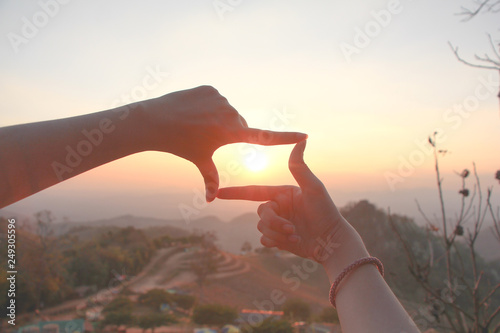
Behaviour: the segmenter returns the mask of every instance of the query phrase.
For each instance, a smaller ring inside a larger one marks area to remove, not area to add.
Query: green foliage
[[[57,247],[58,243],[51,229],[53,218],[49,211],[44,211],[36,214],[36,222],[29,231],[20,224],[16,222],[16,268],[18,272],[16,279],[16,300],[21,298],[22,302],[16,302],[17,313],[33,311],[42,307],[57,303],[74,296],[72,285],[66,282],[71,279],[65,267],[66,261]],[[6,295],[7,280],[5,275],[1,274],[0,289],[3,289]],[[7,258],[7,242],[1,242],[2,244],[0,252],[3,258]],[[2,218],[0,222],[2,234],[7,234],[7,220]],[[5,297],[1,297],[0,304],[4,304]]]
[[[118,297],[114,299],[109,303],[106,305],[102,311],[103,313],[118,312],[129,312],[131,313],[134,307],[134,304],[129,298],[121,296],[118,296]]]
[[[115,278],[115,274],[122,274],[131,275],[139,273],[142,269],[149,261],[154,253],[154,248],[142,231],[129,227],[112,232],[110,231],[99,235],[95,238],[84,242],[73,244],[72,251],[66,249],[64,253],[66,254],[68,263],[67,268],[73,278],[73,283],[75,286],[84,285],[94,285],[101,289],[106,286]]]
[[[237,311],[233,308],[228,306],[217,304],[208,304],[206,305],[200,305],[194,308],[192,319],[194,323],[202,325],[212,325],[221,326],[232,323],[237,319],[238,315]]]
[[[119,326],[123,325],[125,326],[129,326],[133,324],[134,320],[132,313],[134,306],[134,304],[128,297],[118,296],[105,306],[102,311],[104,318],[100,325],[105,326],[110,325]]]
[[[73,278],[72,284],[76,286],[85,285],[94,285],[99,288],[105,287],[116,278],[115,274],[122,274],[131,275],[139,273],[142,269],[149,261],[154,253],[154,248],[142,231],[130,227],[100,234],[94,238],[86,241],[72,244],[71,249],[64,249],[68,260],[67,269]]]
[[[113,312],[107,312],[104,317],[103,321],[101,323],[102,326],[112,325],[113,326],[131,326],[134,322],[134,317],[133,317],[131,312],[123,311],[117,311]]]
[[[203,287],[209,275],[216,272],[218,263],[216,259],[216,252],[206,249],[201,249],[193,255],[193,259],[191,265],[191,270],[196,276],[196,281],[200,287]]]
[[[272,316],[262,321],[258,326],[250,327],[244,327],[242,330],[243,333],[293,333],[293,329],[291,325],[288,321],[284,320],[276,320]]]
[[[153,333],[156,327],[165,326],[172,324],[177,323],[177,319],[170,314],[154,313],[143,315],[136,318],[136,325],[144,330],[151,329]]]
[[[194,305],[196,301],[196,297],[192,296],[193,295],[188,295],[172,294],[171,296],[172,302],[176,304],[179,307],[185,310],[187,310],[191,309]]]
[[[139,296],[138,300],[140,303],[159,311],[161,305],[165,303],[172,303],[172,295],[163,289],[155,288],[157,289],[152,289],[143,294]]]
[[[209,275],[217,271],[218,263],[216,256],[218,252],[215,244],[216,238],[215,233],[211,232],[204,232],[201,236],[199,247],[200,245],[200,249],[194,254],[191,264],[191,270],[196,276],[196,281],[200,288],[200,292],[202,292],[202,289]]]
[[[282,308],[284,313],[284,316],[291,319],[295,321],[308,321],[311,315],[311,310],[309,304],[302,300],[303,299],[293,298],[294,299],[289,299],[284,303]]]
[[[317,321],[325,323],[339,323],[339,320],[337,311],[332,307],[324,307],[322,311],[317,317]]]

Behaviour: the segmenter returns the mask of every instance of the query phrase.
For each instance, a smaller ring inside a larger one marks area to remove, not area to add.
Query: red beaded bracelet
[[[378,258],[374,257],[366,257],[357,260],[353,263],[346,267],[338,276],[335,280],[331,287],[329,296],[330,302],[334,308],[336,308],[335,301],[337,292],[337,288],[342,279],[346,276],[352,271],[362,265],[367,264],[372,264],[376,265],[381,275],[384,276],[384,268],[382,262]]]

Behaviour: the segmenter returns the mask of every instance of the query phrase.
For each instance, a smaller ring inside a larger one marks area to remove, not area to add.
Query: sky
[[[27,1],[1,0],[0,5],[0,92],[1,126],[68,117],[99,111],[201,85],[213,85],[238,110],[251,127],[308,133],[309,138],[304,159],[327,187],[338,206],[365,198],[383,208],[417,217],[415,198],[432,214],[437,211],[437,195],[433,156],[427,141],[429,135],[437,131],[440,149],[449,151],[440,160],[448,206],[454,210],[459,200],[460,179],[455,173],[476,164],[483,188],[491,185],[498,194],[500,186],[493,176],[500,167],[498,152],[500,140],[500,110],[498,97],[498,72],[471,68],[457,61],[448,43],[458,47],[462,57],[473,60],[474,54],[491,53],[487,33],[498,43],[500,34],[497,15],[482,15],[468,22],[461,22],[460,5],[471,6],[472,1],[441,0],[339,1],[271,0],[111,1],[51,0]],[[92,170],[5,208],[4,212],[29,215],[48,208],[60,219],[83,220],[112,217],[125,214],[180,219],[183,207],[193,207],[194,217],[214,215],[226,220],[257,208],[257,203],[215,201],[209,205],[202,202],[203,181],[196,168],[186,161],[165,153],[147,152],[127,157]],[[286,164],[293,146],[263,147],[235,143],[221,148],[213,155],[224,186],[259,184],[295,184]],[[154,85],[144,86],[145,77],[153,78]],[[236,173],[227,165],[240,165]]]

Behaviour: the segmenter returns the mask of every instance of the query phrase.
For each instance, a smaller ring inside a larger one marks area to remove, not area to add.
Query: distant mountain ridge
[[[218,243],[221,249],[232,253],[239,254],[242,244],[246,241],[250,242],[253,248],[261,246],[260,241],[260,233],[256,227],[259,218],[257,214],[253,213],[245,213],[227,222],[225,222],[215,216],[207,216],[187,222],[181,219],[166,219],[138,216],[127,214],[111,218],[88,221],[68,222],[62,222],[54,224],[55,234],[60,235],[66,233],[73,228],[78,226],[95,227],[127,227],[131,226],[136,228],[145,229],[153,227],[164,227],[163,234],[167,233],[167,226],[169,234],[179,236],[196,230],[205,231],[214,231],[218,237]],[[500,242],[495,238],[492,227],[485,227],[480,234],[477,243],[476,249],[482,258],[489,262],[493,261],[500,260]],[[356,221],[351,221],[356,228]]]
[[[257,214],[251,213],[246,213],[235,218],[228,222],[225,222],[214,216],[208,216],[197,219],[187,223],[183,220],[177,219],[163,219],[135,216],[128,214],[108,219],[103,219],[91,221],[69,222],[65,222],[54,224],[55,233],[59,235],[65,234],[75,227],[118,227],[123,228],[132,226],[141,229],[154,228],[152,227],[164,228],[168,227],[169,234],[180,235],[198,230],[203,231],[213,231],[217,234],[218,240],[217,242],[221,249],[233,253],[239,253],[242,245],[245,241],[249,241],[253,248],[260,246],[260,233],[256,227],[259,218]]]

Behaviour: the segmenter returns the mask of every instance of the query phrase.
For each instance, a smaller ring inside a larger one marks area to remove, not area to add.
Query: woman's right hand
[[[290,157],[289,168],[300,187],[292,186],[252,186],[220,189],[218,197],[228,199],[241,199],[262,201],[269,200],[258,208],[260,219],[258,226],[263,235],[261,241],[264,246],[280,248],[306,258],[311,258],[322,264],[332,284],[344,269],[357,260],[369,256],[360,236],[338,211],[320,180],[311,172],[303,160],[305,140],[296,145]],[[336,294],[336,304],[343,332],[419,332],[417,327],[396,298],[374,265],[363,265],[343,280]]]
[[[324,263],[332,261],[336,262],[335,266],[342,265],[343,260],[337,256],[345,249],[349,248],[356,251],[349,250],[347,261],[368,255],[358,234],[342,216],[331,199],[325,187],[319,179],[315,176],[304,162],[303,155],[306,144],[305,140],[298,143],[292,151],[289,161],[289,168],[300,187],[294,186],[252,186],[223,188],[219,190],[218,197],[222,199],[240,199],[256,201],[269,201],[259,206],[258,213],[260,218],[258,229],[262,232],[261,243],[267,247],[276,247],[290,252],[305,258],[311,258],[319,262]]]

